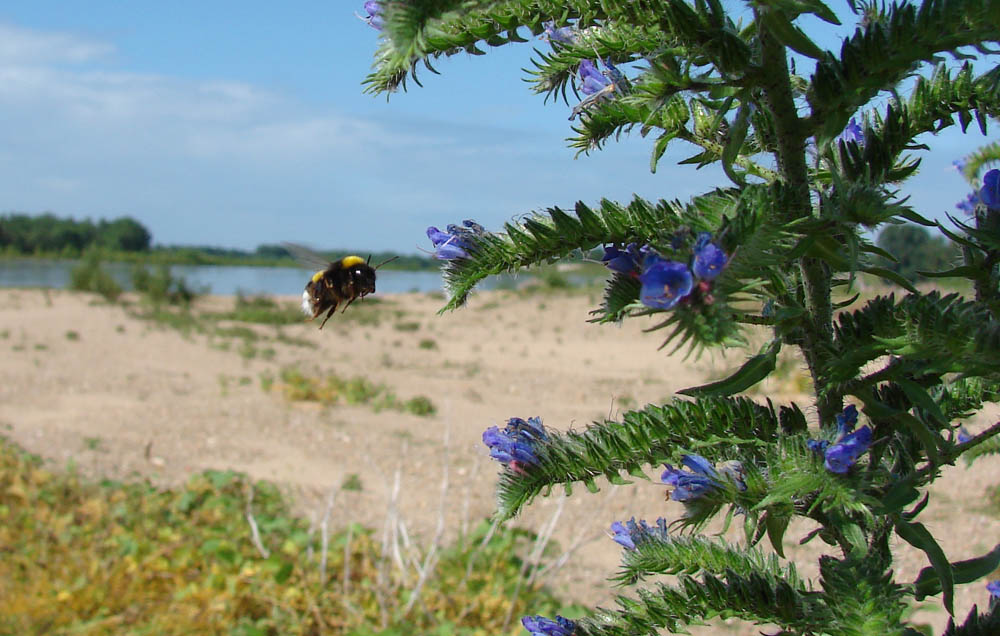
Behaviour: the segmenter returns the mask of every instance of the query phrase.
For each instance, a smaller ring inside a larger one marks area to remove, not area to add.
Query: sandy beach
[[[642,333],[653,322],[638,318],[620,326],[588,324],[588,311],[599,305],[598,291],[491,292],[474,295],[468,307],[438,317],[443,298],[433,294],[383,295],[362,320],[335,315],[321,332],[310,322],[283,326],[218,322],[216,332],[183,331],[135,316],[137,300],[111,305],[93,295],[74,292],[4,289],[0,299],[0,432],[62,469],[71,461],[84,474],[117,479],[148,479],[168,487],[203,469],[232,469],[281,484],[301,514],[315,520],[335,492],[330,521],[335,526],[356,522],[379,529],[393,500],[415,541],[429,539],[442,515],[448,537],[492,514],[496,466],[479,440],[483,430],[513,417],[539,416],[554,429],[583,428],[593,421],[672,396],[677,390],[721,376],[741,363],[744,353],[706,354],[698,361],[656,350],[663,333]],[[561,551],[573,551],[565,566],[549,568],[543,578],[573,601],[607,605],[612,595],[605,580],[615,572],[621,549],[604,535],[609,523],[631,517],[674,519],[683,512],[680,504],[664,501],[664,488],[653,481],[620,488],[603,483],[597,495],[578,487],[570,500],[559,494],[537,500],[515,523],[541,533],[551,529]],[[990,494],[1000,482],[1000,462],[984,459],[972,467],[947,467],[921,520],[936,534],[952,561],[978,556],[1000,541],[1000,519],[988,510]],[[423,417],[396,410],[290,401],[281,392],[280,374],[290,367],[315,375],[360,376],[387,387],[402,400],[424,395],[436,406],[436,414]],[[807,528],[793,527],[786,536],[789,554],[805,558],[802,574],[813,576],[819,541],[791,550]],[[754,391],[755,399],[794,400],[799,369],[793,369],[792,380],[774,381]],[[987,604],[986,588],[979,583],[958,589],[955,613],[963,618],[973,603]],[[923,554],[900,545],[899,580],[911,580],[927,563]],[[195,313],[231,310],[233,297],[202,297],[195,302]],[[948,617],[943,610],[920,612],[919,619],[941,628]],[[975,432],[998,418],[995,408],[968,425]],[[341,489],[348,478],[360,483],[360,489]]]

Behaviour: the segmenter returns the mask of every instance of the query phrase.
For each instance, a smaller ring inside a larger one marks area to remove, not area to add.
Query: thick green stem
[[[813,215],[812,209],[805,149],[806,136],[803,121],[799,116],[794,102],[785,47],[769,32],[758,15],[757,23],[761,49],[761,63],[760,74],[765,106],[771,116],[776,137],[778,170],[784,187],[781,197],[785,220],[789,222]],[[823,356],[832,350],[832,312],[830,273],[828,266],[821,260],[804,256],[798,263],[808,317],[804,324],[800,346],[817,390],[826,385],[821,363]],[[832,423],[841,406],[841,396],[821,391],[816,403],[821,423]]]

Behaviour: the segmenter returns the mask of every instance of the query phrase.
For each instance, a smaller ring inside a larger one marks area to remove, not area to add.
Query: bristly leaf
[[[938,53],[956,50],[964,46],[980,46],[1000,39],[996,26],[1000,12],[1000,0],[925,0],[921,5],[893,3],[884,18],[860,27],[854,35],[843,42],[839,58],[829,54],[817,64],[808,95],[812,113],[811,119],[822,142],[839,135],[851,115],[880,91],[893,88],[916,69],[920,62],[933,60]],[[963,28],[943,32],[940,25],[961,24]]]
[[[680,394],[698,397],[707,396],[716,396],[723,397],[744,391],[761,381],[774,371],[777,355],[781,347],[780,340],[774,340],[758,354],[746,362],[732,375],[722,380],[704,385],[685,389],[678,391]]]
[[[485,277],[503,272],[511,272],[536,264],[552,262],[578,249],[587,252],[599,245],[634,242],[669,245],[671,234],[681,229],[688,231],[715,231],[721,223],[722,215],[737,204],[729,191],[718,190],[696,198],[687,206],[677,202],[660,201],[655,203],[636,197],[627,206],[604,199],[594,210],[581,202],[576,204],[575,216],[557,208],[550,208],[544,213],[536,213],[519,222],[507,222],[504,233],[490,233],[466,238],[472,246],[468,258],[449,260],[443,270],[445,285],[451,297],[442,312],[462,306],[475,285]]]
[[[679,461],[679,449],[685,448],[704,455],[713,462],[740,457],[749,462],[753,457],[764,458],[762,451],[768,440],[776,439],[779,423],[778,415],[770,405],[763,406],[744,398],[729,399],[715,398],[692,402],[678,400],[660,407],[648,406],[642,410],[625,412],[621,422],[595,423],[582,432],[572,431],[559,435],[553,433],[551,441],[538,450],[539,465],[524,474],[508,470],[501,474],[497,489],[498,517],[503,520],[514,516],[523,505],[554,484],[593,483],[594,477],[616,475],[649,466],[656,467],[665,460]]]

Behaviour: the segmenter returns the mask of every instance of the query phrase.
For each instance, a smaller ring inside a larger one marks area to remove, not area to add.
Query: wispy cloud
[[[116,50],[109,43],[92,40],[69,34],[59,33],[41,32],[5,24],[0,24],[0,65],[21,64],[68,63],[74,64],[91,61],[111,54]]]
[[[406,115],[404,109],[372,108],[372,114],[341,112],[330,106],[309,105],[276,90],[227,79],[199,79],[125,70],[114,45],[66,33],[46,33],[0,24],[0,163],[0,209],[47,210],[78,216],[132,214],[151,227],[156,240],[167,243],[212,242],[250,246],[279,237],[311,236],[319,226],[337,227],[326,246],[367,241],[363,246],[409,249],[423,236],[421,226],[475,217],[492,226],[512,216],[550,204],[572,205],[575,199],[593,200],[602,195],[627,199],[636,189],[649,195],[666,186],[663,196],[687,196],[708,174],[672,184],[647,172],[647,148],[641,143],[573,163],[561,140],[566,129],[547,134],[450,122],[446,109],[435,119]]]

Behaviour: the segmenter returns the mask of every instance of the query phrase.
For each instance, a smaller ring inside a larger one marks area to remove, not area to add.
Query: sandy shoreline
[[[430,536],[441,513],[454,532],[491,514],[496,467],[480,442],[482,430],[514,416],[539,416],[553,429],[580,428],[621,409],[663,400],[678,390],[724,373],[742,360],[740,352],[694,361],[656,351],[663,335],[640,331],[652,323],[643,318],[615,326],[589,324],[587,312],[598,304],[597,292],[483,293],[473,297],[469,307],[443,316],[434,315],[444,301],[427,293],[383,296],[377,323],[334,317],[321,332],[309,323],[284,326],[246,325],[256,333],[252,356],[241,338],[178,331],[136,318],[120,305],[101,304],[95,296],[71,292],[3,289],[0,300],[0,431],[27,449],[63,466],[70,460],[85,474],[111,478],[148,477],[156,483],[174,484],[203,469],[234,469],[284,485],[306,517],[316,515],[331,488],[338,489],[330,523],[337,526],[353,522],[380,528],[398,471],[400,513],[416,536]],[[614,573],[620,549],[602,534],[613,520],[679,516],[680,505],[663,502],[663,488],[650,482],[625,489],[601,484],[601,493],[539,499],[516,523],[539,530],[552,521],[561,547],[577,547],[570,564],[549,579],[556,588],[586,603],[610,603],[606,579]],[[987,490],[1000,484],[999,464],[985,459],[972,468],[948,468],[921,520],[936,533],[953,561],[983,554],[1000,539],[1000,521],[985,511]],[[391,388],[401,399],[426,395],[439,409],[431,418],[361,406],[331,406],[289,402],[274,388],[266,392],[261,382],[289,365],[311,372],[363,377]],[[959,588],[955,611],[962,617],[974,601],[986,605],[986,591],[974,585]],[[927,564],[922,555],[901,548],[899,569],[908,580]],[[231,297],[208,297],[197,301],[197,311],[230,309]],[[338,490],[349,475],[359,476],[361,491]],[[944,611],[921,613],[921,619],[943,626]],[[756,397],[772,396],[788,387],[773,385]],[[801,537],[792,528],[785,540],[791,545]],[[970,425],[976,430],[989,421],[985,418]]]

